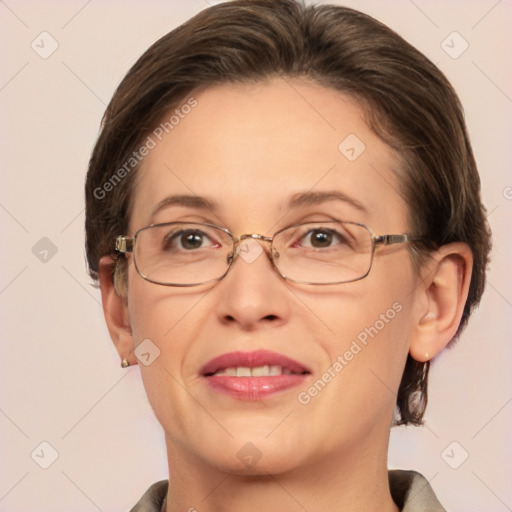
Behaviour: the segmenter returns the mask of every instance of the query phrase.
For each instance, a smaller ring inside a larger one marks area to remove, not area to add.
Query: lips
[[[300,363],[283,355],[274,352],[263,350],[256,350],[258,351],[246,352],[237,351],[225,354],[211,360],[202,367],[200,374],[207,377],[212,376],[217,373],[230,368],[253,368],[279,366],[284,370],[288,370],[291,374],[298,374],[311,373],[309,369]]]
[[[240,400],[261,400],[301,384],[312,373],[307,367],[300,363],[283,355],[274,352],[263,350],[248,352],[231,352],[212,359],[201,368],[200,373],[210,388],[215,391]]]

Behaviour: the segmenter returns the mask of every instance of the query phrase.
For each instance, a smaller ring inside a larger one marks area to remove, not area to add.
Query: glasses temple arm
[[[420,237],[416,237],[405,234],[387,234],[389,235],[374,236],[375,245],[379,244],[386,245],[398,244],[402,243],[413,242],[424,241],[424,239]]]
[[[124,236],[119,236],[116,238],[115,245],[115,250],[119,252],[125,254],[123,253],[132,252],[133,250],[133,238],[131,238]]]

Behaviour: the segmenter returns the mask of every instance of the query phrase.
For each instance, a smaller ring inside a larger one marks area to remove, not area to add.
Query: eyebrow
[[[309,206],[314,206],[326,202],[336,200],[345,202],[361,212],[368,213],[367,209],[357,200],[339,191],[332,190],[330,191],[321,191],[298,193],[292,196],[287,205],[287,209],[292,209]],[[151,218],[155,217],[157,213],[171,206],[181,206],[203,210],[218,211],[218,204],[214,201],[201,196],[191,195],[173,195],[165,198],[158,203],[151,213]]]
[[[320,191],[300,193],[293,195],[288,204],[289,209],[307,206],[314,206],[328,201],[337,200],[345,202],[362,212],[368,213],[368,210],[358,201],[342,192],[334,190],[329,191]]]
[[[162,210],[172,206],[181,206],[198,209],[216,211],[218,208],[217,204],[213,201],[200,196],[190,195],[172,195],[174,196],[169,196],[160,201],[151,213],[151,218],[153,218]]]

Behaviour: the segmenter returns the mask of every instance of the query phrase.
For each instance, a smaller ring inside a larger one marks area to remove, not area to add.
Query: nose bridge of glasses
[[[262,241],[271,243],[273,239],[272,237],[268,237],[260,234],[253,233],[251,234],[244,234],[234,239],[234,244],[237,245],[241,242],[245,240],[250,239]]]
[[[272,244],[273,237],[268,237],[260,234],[254,233],[247,233],[239,236],[233,239],[233,250],[228,257],[228,263],[232,262],[236,254],[241,251],[240,246],[244,241],[250,240],[265,242]],[[263,249],[263,250],[272,261],[273,257],[271,251],[267,251]]]

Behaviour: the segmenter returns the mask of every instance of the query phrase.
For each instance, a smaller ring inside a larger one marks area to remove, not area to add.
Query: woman
[[[86,187],[87,255],[91,276],[100,283],[106,322],[124,366],[139,364],[148,399],[165,433],[170,478],[151,487],[132,511],[223,510],[444,511],[425,478],[412,471],[387,471],[387,450],[391,424],[421,424],[426,405],[429,362],[459,335],[483,291],[490,241],[476,167],[457,96],[439,69],[391,30],[360,12],[333,6],[306,7],[295,1],[239,0],[211,7],[156,42],[129,71],[110,102],[90,163]]]

